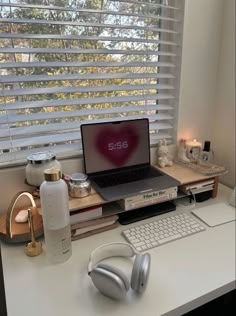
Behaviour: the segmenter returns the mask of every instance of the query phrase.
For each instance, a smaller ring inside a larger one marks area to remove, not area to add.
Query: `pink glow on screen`
[[[95,145],[97,150],[104,158],[106,160],[116,167],[120,167],[127,163],[128,163],[129,159],[134,155],[140,142],[140,135],[136,133],[136,129],[131,126],[126,126],[120,128],[116,130],[110,129],[112,128],[106,127],[102,128],[97,134],[95,141]]]
[[[89,174],[92,173],[116,169],[149,163],[150,159],[149,136],[149,129],[148,120],[144,119],[137,119],[139,120],[134,120],[115,122],[109,122],[90,124],[84,124],[82,127],[83,145],[85,172]]]

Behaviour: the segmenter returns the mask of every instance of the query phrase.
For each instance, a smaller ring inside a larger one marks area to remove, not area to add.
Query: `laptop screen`
[[[136,120],[132,120],[111,122],[88,124],[81,125],[81,131],[83,147],[84,161],[85,173],[88,174],[116,169],[150,163],[149,129],[149,123],[148,119],[138,119]]]

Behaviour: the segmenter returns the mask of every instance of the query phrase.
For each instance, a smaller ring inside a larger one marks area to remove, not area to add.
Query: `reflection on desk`
[[[206,231],[151,249],[152,264],[149,281],[146,291],[140,297],[129,291],[124,301],[116,302],[100,294],[93,285],[87,274],[87,265],[89,256],[92,250],[101,245],[110,242],[125,241],[121,234],[125,226],[120,226],[113,230],[73,242],[73,254],[70,260],[60,265],[52,265],[48,263],[45,253],[35,258],[24,256],[24,245],[11,246],[2,244],[2,255],[5,283],[8,316],[42,316],[63,316],[67,315],[74,316],[102,316],[106,315],[121,316],[135,316],[182,315],[222,295],[235,289],[235,222],[230,222],[213,228],[205,225]],[[224,186],[220,185],[217,198],[201,203],[201,207],[229,200],[232,191]],[[112,258],[107,261],[123,270],[125,274],[130,275],[130,262],[126,262],[123,258]],[[151,222],[154,218],[143,220],[142,223]],[[163,218],[170,214],[163,214],[157,218]],[[182,210],[178,209],[172,213],[176,214]],[[134,223],[126,227],[131,227],[138,224]],[[26,293],[23,289],[28,289]]]

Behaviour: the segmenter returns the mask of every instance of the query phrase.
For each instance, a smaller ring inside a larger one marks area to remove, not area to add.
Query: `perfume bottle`
[[[211,145],[210,140],[209,142],[208,140],[204,142],[204,146],[201,152],[201,162],[206,163],[211,161],[212,159],[212,153],[210,147]]]

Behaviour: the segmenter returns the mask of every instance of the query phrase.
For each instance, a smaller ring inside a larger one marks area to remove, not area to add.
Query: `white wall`
[[[178,133],[178,138],[196,138],[203,141],[206,139],[212,140],[212,146],[218,150],[217,154],[217,158],[220,159],[230,167],[235,164],[235,160],[232,154],[232,143],[231,130],[233,133],[233,119],[232,112],[234,92],[234,88],[229,81],[234,84],[236,80],[232,80],[232,72],[235,68],[230,66],[231,60],[233,65],[234,58],[233,47],[230,43],[231,38],[234,33],[234,19],[232,7],[233,0],[186,0],[185,9],[185,19],[183,45],[183,53],[180,92],[180,99]],[[5,212],[14,194],[18,191],[27,188],[24,182],[24,167],[0,170],[0,213]],[[64,172],[69,174],[80,170],[81,166],[81,161],[72,161],[68,162],[63,162]],[[229,185],[233,186],[232,174],[226,180]],[[224,120],[221,120],[222,103],[224,106]],[[223,65],[225,60],[229,60],[227,66]],[[226,8],[223,15],[223,6],[227,7]],[[212,132],[215,123],[214,134]],[[223,49],[219,49],[224,45]]]
[[[231,187],[235,187],[235,0],[185,0],[185,14],[181,76],[179,113],[178,132],[178,139],[182,138],[191,139],[196,138],[202,142],[210,139],[212,148],[215,154],[214,159],[215,163],[224,165],[228,171],[228,175],[220,177],[221,182]]]
[[[215,98],[215,106],[213,116],[212,140],[214,144],[215,154],[215,158],[217,162],[223,164],[227,167],[228,171],[227,175],[221,177],[221,182],[229,186],[234,187],[235,185],[235,166],[236,162],[235,155],[235,147],[236,143],[235,138],[235,0],[224,0],[224,10],[222,30],[222,38],[221,42],[219,64],[217,76],[217,84]]]
[[[224,0],[185,0],[185,14],[183,40],[183,47],[182,58],[179,113],[178,132],[178,138],[191,139],[196,138],[202,141],[209,139],[211,135],[212,115],[214,108],[214,102],[216,87],[216,78],[218,66],[219,53],[221,42],[222,12],[223,4]]]

